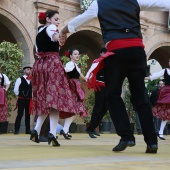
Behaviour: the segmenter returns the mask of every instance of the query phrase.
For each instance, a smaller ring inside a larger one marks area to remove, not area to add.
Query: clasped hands
[[[60,46],[63,46],[65,43],[67,38],[67,34],[65,34],[59,33],[59,42]]]

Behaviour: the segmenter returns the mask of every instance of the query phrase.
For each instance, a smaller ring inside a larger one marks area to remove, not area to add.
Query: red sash
[[[5,91],[1,86],[0,88],[0,107],[4,106],[5,104]]]
[[[114,55],[114,53],[112,52],[106,52],[106,53],[102,55],[102,56],[97,59],[93,61],[91,68],[91,70],[89,70],[89,73],[87,77],[87,86],[89,89],[93,88],[95,92],[96,91],[97,91],[101,89],[100,86],[105,86],[105,83],[103,82],[97,81],[96,78],[97,73],[103,68],[105,67],[104,63],[104,59],[112,55]]]

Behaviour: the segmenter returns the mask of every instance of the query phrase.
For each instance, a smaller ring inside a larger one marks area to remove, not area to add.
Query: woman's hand
[[[59,36],[59,42],[60,46],[63,46],[65,44],[67,37],[67,35],[65,34],[60,33]]]

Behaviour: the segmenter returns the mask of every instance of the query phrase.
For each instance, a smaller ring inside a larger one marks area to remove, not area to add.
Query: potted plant
[[[112,121],[111,120],[109,111],[107,111],[107,112],[103,118],[100,125],[99,126],[99,131],[102,133],[110,133],[111,129],[111,125]]]
[[[88,116],[81,119],[83,120],[83,121],[86,125],[88,128],[91,118],[92,111],[95,103],[94,96],[94,92],[90,93],[92,94],[89,94],[87,98],[85,99],[84,104],[86,109],[88,113]]]
[[[71,124],[69,128],[69,133],[73,133],[77,132],[77,123],[75,119]]]
[[[7,96],[8,104],[8,117],[10,117],[10,113],[12,110],[12,105],[11,100],[16,97],[13,92],[14,86],[14,84],[16,80],[19,76],[19,74],[18,70],[22,69],[21,68],[22,59],[24,55],[23,56],[23,52],[20,48],[20,45],[22,44],[16,44],[4,41],[5,42],[0,43],[0,65],[4,72],[8,77],[11,83],[6,95]],[[1,128],[3,128],[3,132],[3,133],[7,133],[8,124],[8,120],[7,122],[3,122],[3,127],[1,125]]]

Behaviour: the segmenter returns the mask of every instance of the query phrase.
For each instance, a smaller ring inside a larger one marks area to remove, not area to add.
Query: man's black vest
[[[108,41],[119,39],[126,38],[142,38],[142,35],[140,29],[140,7],[137,1],[138,0],[98,0],[98,16],[104,41],[105,45]]]
[[[19,95],[17,96],[24,98],[32,98],[32,86],[30,81],[30,84],[28,84],[24,77],[20,77],[21,79],[21,83],[19,87]]]

